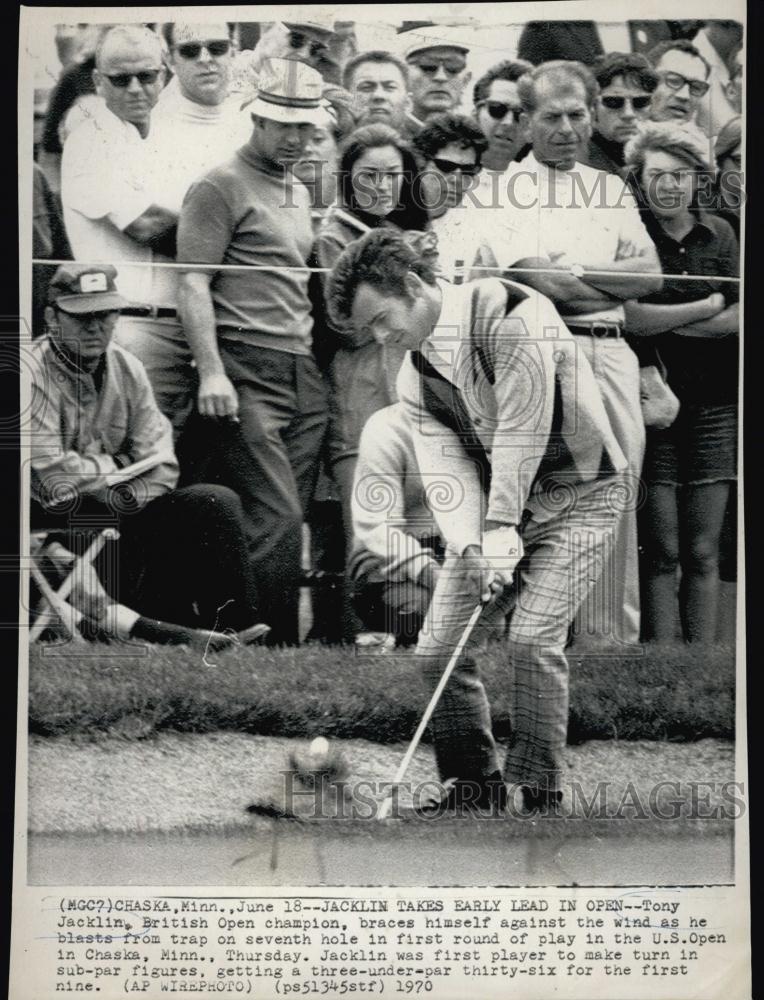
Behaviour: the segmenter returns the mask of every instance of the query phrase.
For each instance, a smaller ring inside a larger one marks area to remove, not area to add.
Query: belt
[[[139,317],[164,318],[177,318],[177,311],[172,308],[145,306],[139,307],[130,307],[124,308],[120,311],[122,316]]]
[[[594,321],[582,324],[566,322],[566,324],[571,333],[578,335],[584,335],[599,338],[619,338],[624,336],[624,329],[622,325],[616,322]]]

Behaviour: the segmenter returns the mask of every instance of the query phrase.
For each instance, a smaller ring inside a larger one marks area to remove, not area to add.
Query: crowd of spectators
[[[412,346],[404,318],[386,320],[363,289],[334,272],[355,245],[386,247],[384,233],[402,234],[420,265],[442,285],[481,293],[485,279],[509,281],[569,332],[588,387],[609,424],[601,436],[624,457],[622,496],[598,583],[583,600],[571,633],[574,641],[631,645],[643,640],[715,640],[721,553],[725,576],[734,578],[734,556],[721,552],[721,539],[734,512],[737,469],[738,253],[742,207],[742,26],[735,21],[530,22],[515,52],[497,52],[494,66],[472,81],[469,29],[403,24],[392,48],[359,50],[353,23],[84,25],[49,100],[34,169],[34,255],[37,262],[73,260],[74,265],[34,264],[33,331],[45,401],[33,441],[33,527],[48,530],[71,552],[73,507],[57,490],[61,476],[82,499],[79,520],[101,530],[110,515],[122,533],[120,574],[100,564],[99,584],[77,592],[86,614],[109,600],[187,629],[270,627],[269,644],[298,645],[308,526],[312,583],[331,588],[331,601],[314,591],[312,639],[351,642],[390,632],[399,645],[415,644],[443,566],[442,520],[448,505],[428,483],[438,468],[418,469],[410,413],[400,399],[399,373]],[[670,426],[645,426],[640,371],[656,365],[680,409]],[[139,478],[132,503],[111,504],[107,477],[153,453],[167,459]],[[550,388],[529,371],[523,421]],[[557,408],[543,449],[568,448]]]

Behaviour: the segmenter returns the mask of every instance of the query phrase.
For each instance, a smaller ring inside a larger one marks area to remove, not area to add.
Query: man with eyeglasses
[[[186,192],[197,177],[228,158],[250,137],[251,119],[228,94],[233,50],[229,25],[224,22],[202,24],[180,22],[163,24],[162,29],[174,78],[162,94],[153,113],[148,141],[152,191],[162,205],[179,215]],[[140,358],[150,378],[159,407],[171,421],[177,441],[193,408],[198,381],[192,355],[177,314],[177,270],[165,266],[171,258],[156,254],[150,304],[153,314],[134,316],[120,324],[116,341]]]
[[[695,121],[703,99],[709,90],[710,65],[691,42],[684,38],[660,43],[647,54],[660,79],[653,95],[650,118],[655,121],[675,121],[682,122]]]
[[[120,263],[118,287],[125,298],[142,306],[152,304],[152,263],[156,250],[173,250],[177,213],[162,205],[151,189],[150,150],[149,135],[151,115],[164,81],[161,44],[155,32],[141,26],[116,26],[105,34],[97,46],[94,80],[98,94],[104,99],[104,106],[75,129],[65,143],[62,161],[62,202],[66,230],[75,259],[86,263],[109,262]]]
[[[467,55],[469,50],[458,37],[459,32],[447,27],[434,26],[420,31],[407,32],[405,37],[408,41],[405,51],[405,58],[409,68],[409,81],[413,115],[417,122],[423,123],[436,114],[459,109],[465,90],[471,79],[471,74],[467,69]]]
[[[658,76],[644,55],[613,52],[606,55],[595,61],[592,69],[600,89],[594,108],[593,123],[593,132],[588,148],[580,160],[592,167],[614,173],[620,172],[624,168],[623,151],[626,142],[637,133],[639,124],[649,116],[652,95],[658,84]]]

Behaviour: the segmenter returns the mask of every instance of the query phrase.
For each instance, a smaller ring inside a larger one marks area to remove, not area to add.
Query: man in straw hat
[[[273,59],[262,69],[256,99],[248,106],[254,126],[249,141],[231,159],[201,177],[189,190],[181,212],[178,231],[178,260],[208,265],[189,269],[181,275],[179,303],[183,323],[199,373],[198,424],[188,437],[197,459],[217,462],[217,475],[240,494],[247,514],[250,552],[267,615],[279,625],[272,632],[273,643],[297,643],[302,515],[313,488],[326,418],[326,391],[312,355],[312,323],[306,265],[312,244],[309,192],[291,171],[302,157],[315,125],[324,121],[321,76],[316,70],[296,60]]]

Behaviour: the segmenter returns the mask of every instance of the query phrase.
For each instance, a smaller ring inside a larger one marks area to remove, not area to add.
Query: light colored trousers
[[[577,640],[585,644],[587,639],[626,645],[637,645],[640,635],[640,600],[637,525],[637,508],[646,437],[641,408],[638,358],[622,338],[598,338],[585,335],[575,335],[575,343],[590,362],[613,433],[628,463],[622,494],[616,503],[622,512],[618,523],[612,557],[603,569],[602,576],[579,611],[574,627]]]
[[[114,341],[142,361],[150,381],[158,407],[171,422],[176,443],[189,416],[195,407],[198,388],[198,378],[192,353],[179,322],[170,318],[157,319],[150,317],[120,317],[115,332]]]
[[[568,667],[565,652],[568,630],[577,610],[599,576],[612,546],[618,517],[612,502],[613,492],[623,487],[618,476],[580,496],[572,505],[544,522],[528,521],[522,533],[525,555],[515,572],[515,583],[485,608],[431,718],[440,778],[458,777],[478,782],[500,768],[492,731],[489,704],[475,659],[475,649],[511,608],[507,646],[508,669],[512,671],[511,738],[504,773],[507,781],[528,784],[543,780],[552,788],[556,785],[567,734],[568,704]],[[434,690],[477,603],[477,596],[465,580],[465,562],[450,548],[416,647],[429,686]]]

